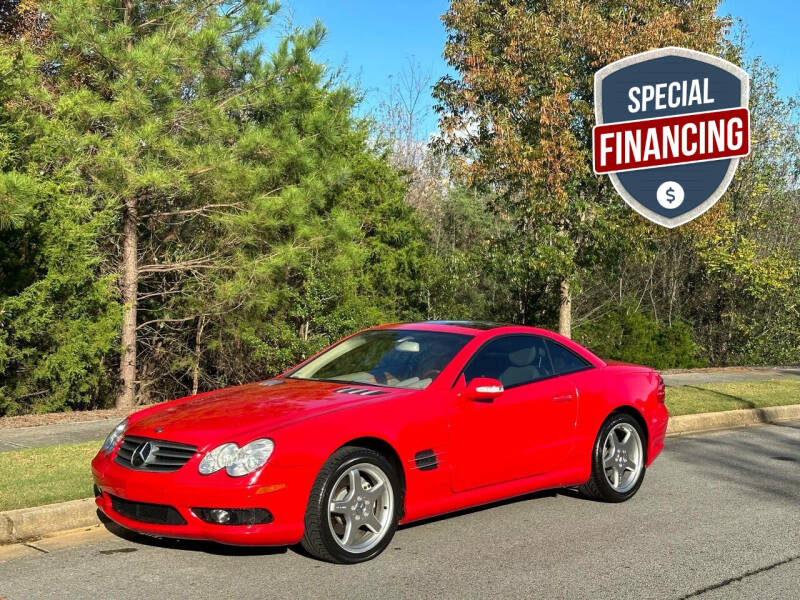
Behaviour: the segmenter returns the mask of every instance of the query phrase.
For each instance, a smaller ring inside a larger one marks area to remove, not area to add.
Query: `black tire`
[[[380,554],[390,543],[396,530],[403,503],[403,491],[396,469],[386,457],[368,448],[352,446],[345,446],[337,451],[328,459],[319,472],[311,491],[305,517],[305,532],[301,544],[308,553],[315,557],[328,562],[343,564],[353,564],[369,560]],[[333,487],[343,474],[347,473],[352,467],[362,463],[372,465],[382,471],[387,477],[393,500],[387,523],[381,533],[382,537],[376,545],[362,552],[351,552],[342,547],[334,538],[335,532],[330,528],[329,511]]]
[[[646,436],[640,424],[631,415],[624,413],[614,413],[606,420],[598,433],[592,452],[591,463],[592,463],[591,476],[587,483],[579,487],[579,491],[585,496],[607,502],[623,502],[635,495],[642,483],[646,472],[647,450],[647,441]],[[607,478],[603,458],[604,447],[610,432],[621,425],[625,427],[631,427],[638,437],[641,444],[641,468],[632,487],[621,492],[615,489]]]

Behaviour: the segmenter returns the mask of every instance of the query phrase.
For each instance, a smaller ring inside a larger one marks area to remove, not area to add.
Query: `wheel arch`
[[[384,456],[395,468],[400,480],[402,497],[405,498],[406,487],[407,483],[405,469],[398,453],[392,444],[381,438],[370,436],[363,436],[348,441],[340,446],[337,450],[346,446],[356,446],[370,449]]]

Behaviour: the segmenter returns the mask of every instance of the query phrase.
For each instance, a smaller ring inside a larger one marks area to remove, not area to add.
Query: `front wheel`
[[[306,513],[303,546],[310,554],[329,562],[352,564],[370,559],[381,553],[391,541],[397,526],[402,498],[401,488],[395,469],[386,458],[371,449],[356,447],[344,447],[333,454],[323,466],[312,489]]]
[[[610,502],[622,502],[633,496],[639,490],[645,474],[646,454],[645,437],[641,427],[633,417],[624,413],[614,415],[604,423],[596,439],[592,454],[592,470],[590,480],[579,489],[587,496]]]

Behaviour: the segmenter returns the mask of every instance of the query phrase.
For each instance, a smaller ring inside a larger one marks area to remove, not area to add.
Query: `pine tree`
[[[33,43],[29,37],[5,38],[0,47],[0,131],[8,140],[9,165],[24,175],[44,222],[32,219],[22,237],[46,236],[46,252],[56,249],[75,266],[73,286],[58,288],[56,280],[64,277],[64,263],[40,252],[40,268],[8,293],[3,305],[10,334],[0,349],[8,411],[34,406],[46,409],[100,403],[116,388],[119,408],[270,375],[354,328],[396,315],[416,315],[420,300],[415,275],[426,251],[412,213],[402,202],[403,186],[384,155],[370,145],[370,130],[352,114],[358,96],[340,84],[310,55],[325,36],[321,24],[274,39],[269,55],[260,43],[279,6],[262,0],[236,2],[64,0],[43,5],[48,31],[46,44]],[[33,340],[33,327],[49,330],[59,320],[67,330],[55,338]],[[79,342],[85,346],[68,361],[65,353]]]

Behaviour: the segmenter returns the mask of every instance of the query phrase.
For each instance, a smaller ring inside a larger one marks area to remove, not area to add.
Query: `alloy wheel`
[[[351,467],[341,474],[332,487],[329,499],[328,524],[334,540],[343,549],[352,553],[364,553],[376,546],[390,529],[394,512],[394,495],[390,479],[383,470],[370,463],[360,463]]]
[[[644,465],[644,453],[641,439],[637,431],[631,424],[623,422],[613,427],[609,432],[603,446],[602,463],[606,480],[613,490],[619,493],[625,493],[636,485]]]

